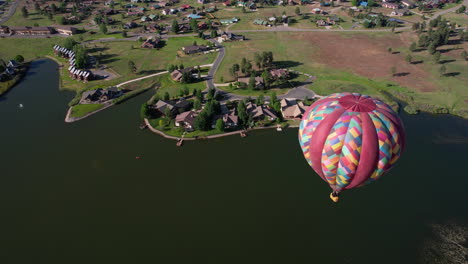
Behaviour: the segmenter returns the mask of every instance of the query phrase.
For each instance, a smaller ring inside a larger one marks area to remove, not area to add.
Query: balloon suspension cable
[[[339,200],[339,192],[335,191],[334,191],[330,194],[330,198],[333,202],[337,203]]]

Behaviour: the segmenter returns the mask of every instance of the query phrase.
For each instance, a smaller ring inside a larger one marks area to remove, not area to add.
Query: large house
[[[411,1],[409,0],[402,0],[401,3],[403,5],[407,7],[408,8],[412,8],[416,5]]]
[[[1,25],[0,26],[0,34],[8,34],[9,32],[9,27]]]
[[[149,37],[143,44],[142,42],[141,48],[148,48],[150,49],[157,48],[160,42],[160,38],[156,37],[152,38],[153,37]]]
[[[112,88],[105,89],[99,88],[95,90],[93,90],[85,91],[82,95],[80,102],[82,104],[101,103],[118,97],[122,95],[123,95],[123,91],[115,87],[110,87]]]
[[[218,37],[218,41],[220,42],[231,41],[241,41],[245,40],[245,37],[242,35],[237,35],[233,33],[228,32],[224,32]]]
[[[202,45],[193,45],[189,46],[186,46],[182,47],[182,51],[183,50],[185,54],[193,54],[203,52],[208,50],[209,48],[208,46]]]
[[[269,107],[270,106],[262,105],[257,105],[250,102],[249,101],[246,105],[246,107],[247,113],[251,116],[253,120],[262,120],[267,119],[271,121],[272,121],[278,118],[278,117],[274,110]]]
[[[67,26],[54,26],[55,29],[59,34],[71,36],[77,33],[77,29],[75,27]]]
[[[383,4],[382,2],[382,7],[388,8],[391,9],[399,9],[399,5],[396,3],[384,2]]]
[[[238,116],[232,110],[232,112],[228,114],[224,114],[222,118],[222,119],[224,123],[224,127],[227,128],[234,128],[238,126],[239,120]]]
[[[289,71],[286,69],[272,69],[274,70],[270,70],[270,72],[271,76],[275,79],[287,79],[289,76]]]
[[[255,77],[255,88],[257,89],[261,89],[265,87],[265,85],[264,81],[262,77]],[[247,85],[249,84],[250,78],[251,77],[242,77],[237,79],[237,82],[244,83]]]
[[[164,100],[159,100],[154,104],[150,105],[148,109],[149,109],[150,114],[154,116],[158,116],[165,115],[167,110],[166,111],[167,107],[171,113],[175,113],[176,111],[174,105],[169,102],[163,101]]]
[[[175,126],[179,127],[183,127],[188,131],[189,131],[193,130],[194,126],[195,118],[196,120],[197,113],[191,110],[192,111],[187,111],[177,115],[175,119]]]
[[[171,74],[171,78],[175,81],[181,82],[180,81],[182,80],[183,74],[189,72],[187,73],[192,73],[194,71],[194,67],[189,67],[187,68],[174,70]]]
[[[281,110],[282,114],[285,119],[300,119],[305,112],[307,108],[302,102],[296,102],[296,100],[290,99],[282,99],[280,103],[281,105]]]
[[[410,12],[406,9],[401,9],[403,10],[395,10],[390,13],[391,16],[402,16],[409,15]]]

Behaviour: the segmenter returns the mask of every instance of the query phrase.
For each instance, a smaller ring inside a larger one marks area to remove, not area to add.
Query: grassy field
[[[265,51],[272,51],[278,66],[300,71],[314,75],[318,78],[309,88],[322,95],[343,91],[358,92],[377,96],[386,97],[382,91],[400,94],[414,98],[415,102],[446,107],[452,112],[468,111],[468,92],[466,88],[468,72],[467,62],[461,60],[458,56],[462,49],[450,50],[455,47],[440,47],[444,52],[441,59],[446,67],[448,73],[453,73],[452,77],[440,77],[438,70],[441,65],[431,62],[431,56],[424,51],[413,54],[414,61],[420,60],[425,63],[408,64],[405,59],[409,44],[413,39],[411,33],[403,34],[381,33],[348,33],[344,34],[332,33],[268,33],[246,34],[248,41],[225,43],[226,55],[215,78],[218,83],[221,77],[226,81],[232,80],[228,69],[234,63],[239,63],[242,56],[252,60],[254,52]],[[405,73],[402,77],[392,77],[389,70],[392,65],[397,66],[399,72]],[[386,50],[390,45],[395,52],[393,55]],[[335,39],[334,43],[329,41]]]
[[[101,104],[83,104],[81,105],[77,105],[73,106],[70,115],[71,117],[75,117],[75,118],[84,116],[90,112],[95,111],[103,107],[105,105]]]
[[[450,21],[453,22],[462,27],[467,27],[468,25],[468,15],[462,14],[458,14],[454,12],[450,13],[443,15],[443,18],[445,18]]]
[[[63,42],[63,38],[59,37],[54,37],[50,38],[37,38],[33,39],[21,38],[5,38],[0,40],[0,58],[4,60],[11,59],[17,55],[22,55],[25,59],[27,61],[33,60],[44,56],[53,54],[52,47],[56,44],[60,44]]]

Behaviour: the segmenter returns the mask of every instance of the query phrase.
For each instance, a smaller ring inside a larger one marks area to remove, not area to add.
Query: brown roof
[[[176,122],[183,122],[188,124],[192,127],[194,122],[196,117],[196,113],[193,111],[186,111],[176,116],[175,121]]]

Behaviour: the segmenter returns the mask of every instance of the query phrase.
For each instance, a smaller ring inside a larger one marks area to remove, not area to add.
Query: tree
[[[224,131],[224,122],[222,118],[219,118],[216,122],[216,129],[219,131]]]
[[[179,30],[179,25],[176,19],[174,19],[172,23],[171,30],[173,33],[177,34]]]
[[[21,55],[16,55],[14,58],[14,60],[20,63],[23,63],[24,61],[24,57]]]
[[[192,19],[190,22],[190,28],[193,30],[191,31],[198,32],[198,24],[196,19]]]
[[[193,106],[195,110],[200,110],[201,108],[201,104],[200,100],[196,99],[198,100],[195,100]]]
[[[27,10],[25,6],[23,6],[21,10],[22,14],[23,17],[26,18],[29,16],[28,10]]]
[[[434,53],[433,58],[435,63],[440,63],[440,59],[441,55],[439,51],[438,51]]]
[[[67,49],[72,50],[73,48],[77,43],[72,37],[69,37],[65,39],[63,43],[63,47]]]
[[[468,60],[468,55],[467,51],[464,50],[461,54],[461,58],[464,60]]]
[[[406,61],[411,64],[412,64],[412,57],[409,53],[406,57]]]
[[[252,74],[249,79],[248,85],[248,89],[252,90],[256,89],[256,85],[254,84],[256,84],[255,75]]]
[[[245,102],[244,101],[240,101],[238,104],[237,109],[239,120],[240,121],[239,124],[241,126],[246,126],[248,123],[248,114],[246,108]]]
[[[396,67],[394,66],[392,66],[390,70],[393,77],[394,75],[395,77],[396,71]]]
[[[373,7],[375,4],[374,0],[368,0],[368,7]]]
[[[265,72],[264,70],[261,76],[263,78],[266,88],[270,88],[272,83],[273,83],[273,79],[269,71],[265,70]]]
[[[246,73],[246,68],[247,60],[246,58],[242,58],[240,66],[240,69],[242,73]]]
[[[296,7],[295,12],[295,13],[298,17],[301,13],[300,8],[298,7]]]
[[[431,43],[428,47],[428,51],[430,54],[434,54],[436,51],[436,47],[435,43]]]
[[[123,30],[125,31],[121,31],[123,32],[121,33],[123,38],[127,38],[127,31]]]
[[[261,54],[257,52],[255,52],[254,55],[254,62],[257,67],[257,68],[261,69],[263,66],[263,59]]]
[[[169,119],[170,120],[172,120],[173,116],[173,111],[172,113],[171,108],[167,107],[165,107],[164,113],[165,117]]]
[[[104,34],[107,34],[108,31],[107,26],[103,23],[99,25],[100,29],[100,32]]]
[[[73,46],[73,50],[75,54],[75,67],[79,69],[81,69],[85,68],[87,61],[87,55],[88,57],[86,50],[83,46],[76,44]]]
[[[168,92],[165,92],[163,99],[165,101],[169,101],[170,100],[170,96]]]
[[[392,48],[390,46],[388,49],[389,54],[390,53],[392,53]]]
[[[35,1],[34,7],[36,11],[40,11],[40,7],[38,3],[36,2]]]
[[[50,7],[51,9],[52,14],[55,14],[57,11],[57,7],[53,2]]]
[[[417,49],[417,44],[414,42],[412,42],[409,49],[410,49],[411,52],[415,52]]]
[[[212,38],[216,38],[218,35],[216,30],[212,30],[210,34],[211,39]]]
[[[257,105],[263,105],[264,103],[264,97],[265,96],[261,95],[257,97],[256,102]]]
[[[447,69],[446,69],[445,65],[442,65],[439,69],[440,76],[443,77],[446,73]]]
[[[357,6],[358,5],[358,1],[356,0],[352,0],[351,3],[352,6]]]
[[[136,73],[137,69],[134,62],[131,60],[129,60],[128,65],[129,70],[134,73]]]

